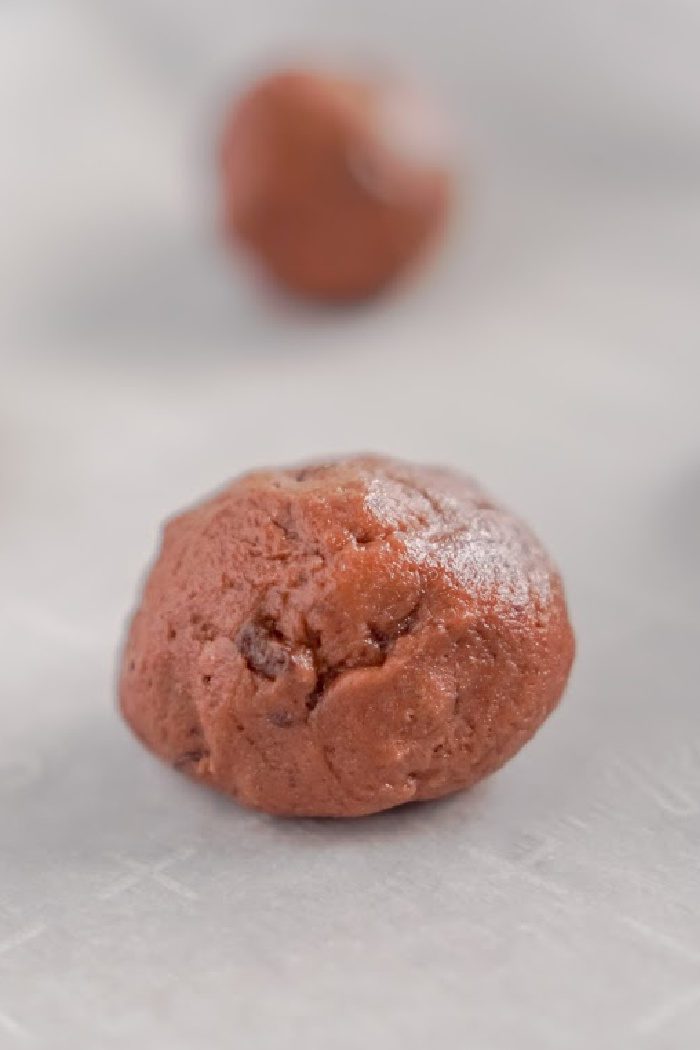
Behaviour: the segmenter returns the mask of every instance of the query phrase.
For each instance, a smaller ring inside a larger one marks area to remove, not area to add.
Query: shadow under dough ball
[[[351,80],[305,71],[291,71],[264,78],[236,103],[226,122],[222,151],[225,221],[230,234],[246,248],[273,280],[298,295],[337,303],[373,296],[406,271],[424,252],[444,224],[450,195],[446,163],[447,137],[438,114],[415,92],[392,81]]]
[[[470,480],[453,472],[374,457],[358,457],[304,467],[248,474],[169,522],[127,637],[121,674],[120,703],[124,717],[143,742],[166,761],[248,805],[276,815],[353,816],[380,811],[409,801],[435,798],[474,784],[516,754],[557,704],[569,674],[575,648],[559,575],[532,533]]]

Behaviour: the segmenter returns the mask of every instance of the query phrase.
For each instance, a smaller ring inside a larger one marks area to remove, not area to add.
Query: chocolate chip
[[[249,670],[271,680],[278,678],[286,669],[289,661],[289,654],[278,630],[267,620],[247,623],[239,633],[236,639],[237,648],[245,660]]]
[[[294,724],[295,720],[293,716],[287,712],[283,711],[271,713],[268,717],[269,722],[273,725],[279,728],[289,728]]]

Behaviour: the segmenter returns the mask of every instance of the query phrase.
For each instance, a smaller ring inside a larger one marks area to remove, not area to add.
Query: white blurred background
[[[200,1037],[208,1046],[291,1047],[422,1047],[426,1039],[487,1050],[692,1046],[700,1033],[700,923],[697,917],[700,769],[697,674],[700,507],[700,6],[693,0],[415,0],[226,0],[4,0],[0,5],[0,363],[0,634],[2,641],[0,781],[0,1044],[189,1047]],[[581,652],[569,697],[538,739],[482,793],[344,829],[270,823],[177,782],[128,740],[112,711],[113,666],[122,626],[163,517],[247,467],[359,449],[450,463],[472,473],[530,520],[553,550],[568,584]],[[214,153],[220,113],[232,90],[277,60],[330,55],[382,62],[417,76],[449,109],[457,132],[462,204],[445,248],[413,286],[364,308],[317,312],[265,295],[219,239]],[[191,897],[142,873],[174,856]],[[112,894],[120,875],[142,864],[141,879]]]

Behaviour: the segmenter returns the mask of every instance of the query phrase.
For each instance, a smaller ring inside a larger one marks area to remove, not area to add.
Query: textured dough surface
[[[144,743],[166,761],[254,807],[275,814],[346,816],[372,813],[413,800],[430,799],[464,788],[497,769],[531,737],[559,700],[572,664],[574,645],[559,576],[533,533],[468,479],[452,472],[367,456],[292,469],[248,474],[168,523],[124,649],[119,700],[124,717]]]

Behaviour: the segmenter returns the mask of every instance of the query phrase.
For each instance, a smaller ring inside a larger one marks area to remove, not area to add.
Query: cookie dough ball
[[[394,82],[353,80],[302,70],[277,74],[259,82],[235,105],[227,120],[223,144],[223,182],[227,228],[278,284],[299,295],[331,301],[349,301],[371,296],[402,274],[425,250],[443,225],[449,200],[446,135],[438,116],[418,94]]]
[[[464,789],[500,767],[529,739],[561,698],[575,651],[560,579],[534,534],[470,480],[448,470],[425,468],[383,458],[359,457],[293,469],[253,473],[236,480],[218,494],[170,521],[128,635],[121,674],[120,703],[124,717],[144,743],[172,765],[267,813],[319,816],[358,816]]]

